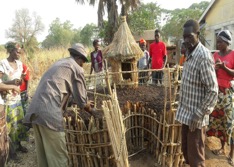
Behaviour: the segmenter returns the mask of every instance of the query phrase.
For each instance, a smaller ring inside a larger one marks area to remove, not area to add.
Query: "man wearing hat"
[[[88,61],[86,57],[87,55],[85,50],[82,44],[77,43],[68,49],[70,53],[70,57],[64,58],[54,63],[45,73],[42,77],[40,82],[29,106],[28,111],[25,117],[25,123],[32,123],[35,139],[38,162],[38,167],[65,167],[69,165],[68,160],[68,154],[66,145],[64,128],[63,121],[63,110],[69,95],[72,95],[73,99],[78,105],[82,109],[88,112],[92,111],[90,104],[87,97],[86,86],[84,76],[84,72],[82,67],[84,63]]]
[[[143,39],[142,38],[139,42],[140,48],[141,48],[143,52],[143,56],[139,59],[138,64],[138,69],[140,70],[144,70],[150,68],[148,67],[149,65],[149,53],[146,49],[146,41]],[[146,72],[140,72],[139,75],[139,83],[142,84],[146,81],[146,78],[148,73]]]

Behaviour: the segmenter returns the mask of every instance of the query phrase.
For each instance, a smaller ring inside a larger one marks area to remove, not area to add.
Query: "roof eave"
[[[217,0],[212,0],[206,9],[203,13],[202,15],[199,19],[199,23],[200,23],[204,20],[205,20],[206,15],[207,15],[211,8],[214,4],[216,1]]]

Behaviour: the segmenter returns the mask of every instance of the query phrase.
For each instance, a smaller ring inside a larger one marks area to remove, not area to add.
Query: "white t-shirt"
[[[23,68],[22,62],[18,60],[15,60],[17,65],[17,69],[13,69],[10,65],[7,59],[4,59],[0,61],[0,71],[3,72],[3,76],[0,81],[0,82],[12,80],[16,79],[20,79],[22,74]],[[14,94],[8,94],[7,97],[8,104],[15,104],[15,102],[21,100],[20,94],[12,95]],[[0,104],[4,104],[4,101],[1,96],[0,99]]]
[[[146,49],[144,52],[143,58],[142,56],[139,60],[138,68],[141,69],[141,70],[146,68],[149,60],[150,55],[149,57],[149,53]]]

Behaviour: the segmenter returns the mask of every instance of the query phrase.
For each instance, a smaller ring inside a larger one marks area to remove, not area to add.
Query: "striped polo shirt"
[[[179,104],[176,115],[176,119],[183,124],[188,125],[190,124],[193,114],[197,114],[200,118],[199,128],[208,125],[209,121],[209,115],[213,110],[217,100],[218,92],[218,87],[216,75],[214,67],[214,60],[209,50],[205,47],[199,42],[198,44],[191,54],[187,58],[183,68],[182,78],[180,90],[180,97]]]

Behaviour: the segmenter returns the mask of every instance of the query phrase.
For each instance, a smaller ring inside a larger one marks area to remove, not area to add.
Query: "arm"
[[[149,68],[152,61],[152,50],[150,45],[149,51],[149,55],[148,66],[147,64],[148,68]]]
[[[164,54],[163,59],[163,63],[164,63],[163,67],[164,69],[166,65],[168,60],[167,55],[167,51],[166,46],[163,42],[164,49],[163,50],[163,56]]]
[[[91,64],[90,75],[92,74],[93,70],[92,63]]]
[[[83,109],[88,112],[92,112],[91,104],[88,100],[87,94],[85,81],[84,76],[84,75],[85,74],[82,73],[78,74],[78,76],[74,77],[73,84],[72,82],[73,89],[73,93],[72,91],[73,97],[75,101],[81,109]]]
[[[93,71],[93,62],[92,58],[93,60],[92,55],[92,51],[90,55],[91,59],[91,63],[90,74],[91,75]]]
[[[217,80],[213,63],[213,61],[208,59],[206,60],[201,61],[200,71],[201,77],[201,81],[204,85],[207,90],[204,100],[203,99],[201,105],[198,109],[196,115],[200,118],[201,118],[206,114],[210,114],[213,110],[215,106],[218,96],[218,87]]]
[[[219,60],[218,60],[215,65],[215,69],[218,70],[218,69],[222,69],[230,75],[234,77],[234,70],[227,67],[224,62],[222,62]]]
[[[22,74],[22,78],[26,83],[29,79],[30,73],[29,71],[29,68],[27,66],[23,65],[24,67],[23,66],[24,69]]]
[[[14,91],[18,93],[20,93],[20,88],[19,90],[18,86],[12,85],[7,85],[3,83],[0,83],[0,91],[6,91],[10,90]]]
[[[13,85],[20,86],[22,82],[21,79],[16,79],[12,80],[6,81],[1,82],[7,85]]]
[[[164,63],[163,67],[164,69],[167,63],[167,59],[168,61],[167,55],[164,55],[163,59],[163,63]]]

